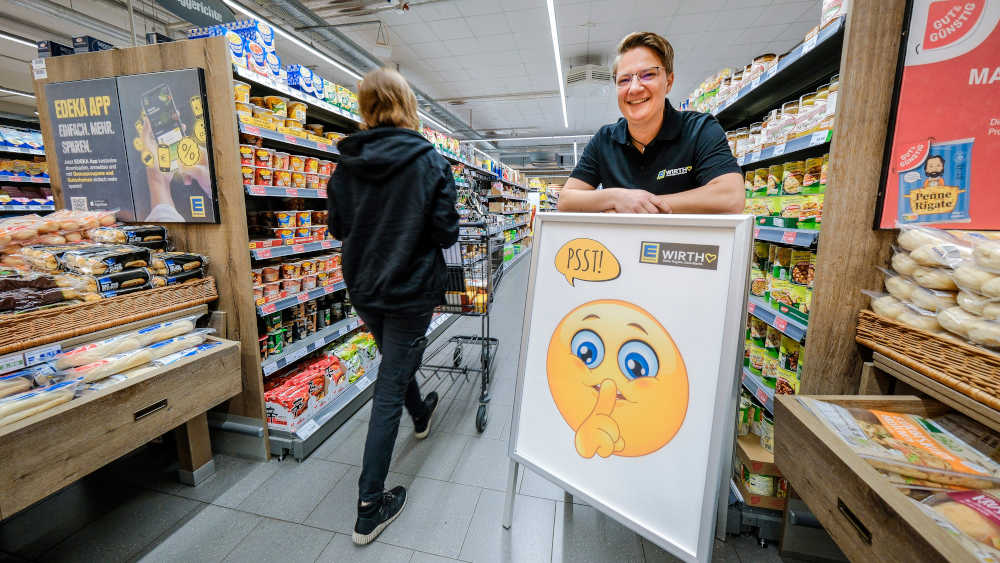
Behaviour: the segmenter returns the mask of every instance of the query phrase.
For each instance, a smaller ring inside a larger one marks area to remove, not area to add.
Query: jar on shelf
[[[812,120],[816,97],[816,92],[810,92],[799,97],[799,109],[796,117],[796,121],[793,133],[793,136],[797,137],[806,134],[811,128],[810,120]]]
[[[757,122],[750,125],[748,152],[755,152],[760,150],[762,144],[763,122]]]
[[[762,135],[761,148],[769,147],[774,145],[779,135],[781,114],[780,116],[780,109],[773,109],[765,115],[762,124]]]
[[[793,137],[795,128],[796,120],[799,109],[799,104],[797,100],[782,103],[780,127],[776,135],[777,143],[782,143]]]
[[[745,154],[749,145],[749,128],[743,127],[733,131],[735,143],[734,154],[738,157]]]
[[[839,91],[839,75],[834,75],[827,87],[827,95],[825,111],[820,123],[820,127],[824,129],[832,129],[835,115],[837,98]]]

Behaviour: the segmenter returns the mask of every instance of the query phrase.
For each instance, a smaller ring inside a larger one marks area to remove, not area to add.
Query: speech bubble
[[[620,274],[620,265],[616,257],[601,243],[595,240],[584,238],[578,238],[565,243],[556,254],[555,263],[557,271],[564,275],[568,283],[575,288],[575,280],[580,280],[597,282],[616,279]]]

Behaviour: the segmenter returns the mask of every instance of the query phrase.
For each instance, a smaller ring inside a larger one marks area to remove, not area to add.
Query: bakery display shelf
[[[145,290],[95,301],[35,310],[22,313],[0,315],[0,356],[61,341],[78,336],[169,313],[216,300],[218,296],[215,277],[209,277],[174,285]]]
[[[788,336],[801,343],[805,342],[806,332],[806,326],[798,321],[774,309],[766,301],[759,297],[755,296],[749,296],[748,312],[754,316]]]
[[[774,107],[838,71],[840,67],[840,54],[844,41],[845,18],[841,17],[820,30],[818,34],[800,44],[761,76],[739,90],[737,94],[721,104],[714,113],[724,129],[729,130],[756,119]]]
[[[35,155],[45,155],[45,151],[43,149],[39,149],[20,147],[4,146],[0,146],[0,153],[13,153]]]
[[[447,159],[454,162],[465,165],[469,169],[486,174],[495,178],[498,176],[490,171],[480,167],[470,162],[456,156],[450,153],[445,152],[439,149],[436,149],[438,153],[445,157]]]
[[[279,83],[248,69],[234,65],[234,74],[240,78],[260,88],[268,89],[280,94],[309,104],[310,109],[320,109],[320,112],[311,112],[311,115],[328,118],[326,120],[346,121],[350,122],[356,126],[362,123],[360,116],[313,96]]]
[[[774,400],[775,390],[764,382],[763,378],[751,372],[748,367],[744,366],[742,371],[741,380],[743,386],[750,392],[753,397],[757,399],[766,410],[773,415],[774,409]]]
[[[34,183],[41,184],[46,184],[50,183],[50,177],[25,176],[0,174],[0,182]]]
[[[263,376],[268,376],[291,364],[305,356],[333,342],[339,338],[363,325],[363,321],[357,317],[352,317],[337,322],[305,338],[285,347],[282,354],[269,357],[262,361]]]
[[[281,457],[292,455],[295,460],[303,460],[322,443],[371,398],[373,390],[372,384],[376,380],[379,364],[377,363],[369,368],[364,375],[351,384],[329,403],[318,411],[314,416],[304,423],[294,432],[269,427],[270,453]]]
[[[55,211],[55,204],[41,205],[18,205],[0,204],[0,213],[11,212],[40,211]]]
[[[318,142],[288,134],[280,133],[276,131],[240,122],[239,129],[241,133],[257,136],[270,141],[303,149],[311,150],[329,155],[340,155],[339,151],[333,145]]]
[[[264,259],[308,253],[323,250],[337,249],[341,247],[342,242],[334,240],[324,240],[320,241],[298,244],[276,246],[268,248],[252,249],[251,254],[252,258],[260,260]]]
[[[318,287],[289,296],[257,307],[258,316],[269,314],[289,308],[301,303],[312,300],[346,289],[346,285],[343,281],[332,284]]]
[[[771,146],[752,153],[745,154],[737,158],[738,164],[742,167],[764,163],[770,164],[770,161],[778,159],[784,160],[802,160],[807,153],[816,151],[815,147],[825,146],[829,144],[833,135],[833,129],[824,129]]]
[[[257,196],[275,197],[298,198],[323,199],[327,198],[327,189],[316,189],[270,186],[245,185],[245,190],[248,195]]]
[[[754,226],[754,238],[757,240],[790,245],[799,247],[808,248],[814,247],[817,243],[820,231],[816,230],[760,226]]]

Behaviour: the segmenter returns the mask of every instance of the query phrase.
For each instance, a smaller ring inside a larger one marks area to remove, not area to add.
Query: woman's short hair
[[[613,64],[612,72],[613,76],[617,76],[617,67],[622,56],[627,52],[640,47],[645,47],[651,50],[661,62],[666,74],[673,73],[673,66],[674,52],[672,46],[664,37],[652,32],[635,32],[626,36],[619,44],[617,50],[617,55]]]
[[[358,94],[358,101],[363,123],[361,129],[369,129],[377,127],[398,127],[419,130],[420,123],[417,111],[417,101],[414,93],[402,75],[395,70],[383,67],[372,71],[365,75],[359,85]]]

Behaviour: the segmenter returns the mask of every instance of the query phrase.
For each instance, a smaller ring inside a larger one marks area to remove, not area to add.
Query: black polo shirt
[[[677,193],[702,186],[720,175],[731,172],[743,174],[729,147],[724,131],[714,116],[706,113],[690,111],[677,112],[667,99],[663,123],[655,138],[647,145],[643,154],[629,140],[626,121],[623,117],[616,123],[603,126],[586,146],[571,176],[593,186],[634,188],[643,189],[657,195]]]

